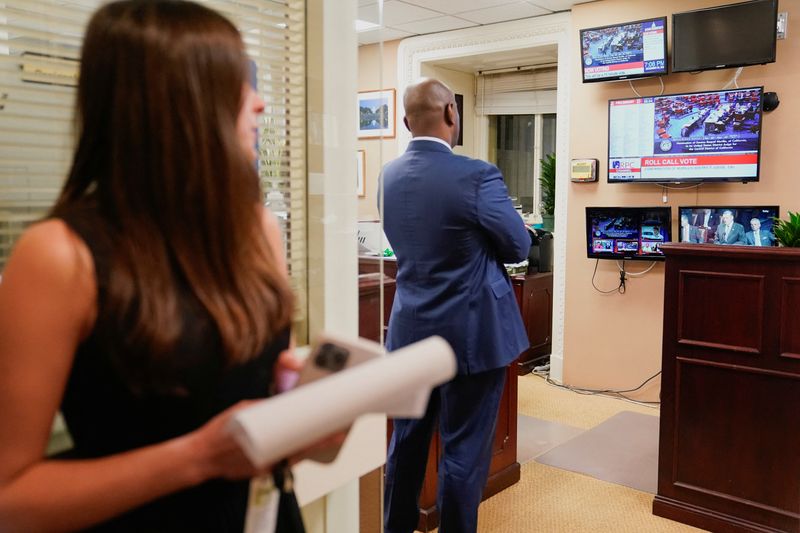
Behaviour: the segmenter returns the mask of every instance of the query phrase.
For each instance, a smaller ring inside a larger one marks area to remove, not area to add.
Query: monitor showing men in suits
[[[772,229],[774,219],[779,216],[779,206],[726,206],[722,207],[692,206],[694,207],[679,207],[679,241],[687,243],[703,243],[723,245],[764,246],[773,246],[777,245]]]

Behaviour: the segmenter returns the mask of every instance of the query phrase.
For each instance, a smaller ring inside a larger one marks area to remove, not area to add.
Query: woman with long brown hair
[[[293,299],[288,282],[277,221],[263,209],[255,166],[256,120],[265,105],[247,82],[249,65],[239,33],[231,23],[210,9],[180,0],[123,0],[103,6],[91,19],[84,39],[77,102],[78,143],[67,181],[50,217],[27,230],[15,247],[0,284],[0,531],[74,530],[95,527],[100,531],[243,531],[249,478],[258,474],[227,433],[225,424],[242,400],[267,397],[281,353],[288,348]],[[75,444],[70,459],[48,459],[44,454],[53,417],[60,406]]]

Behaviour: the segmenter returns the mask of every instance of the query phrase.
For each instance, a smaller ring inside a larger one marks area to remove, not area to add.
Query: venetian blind
[[[554,65],[546,67],[522,69],[518,71],[479,74],[478,91],[488,95],[500,93],[555,89],[557,85],[557,69]]]
[[[494,73],[490,72],[480,73],[476,79],[476,112],[480,115],[507,114],[533,114],[554,112],[555,104],[555,91],[557,84],[557,68],[553,66],[540,67]]]
[[[93,11],[104,2],[100,0],[0,0],[0,272],[15,241],[24,228],[44,215],[56,198],[69,166],[74,140],[72,120],[82,36],[87,22]],[[198,0],[230,18],[239,28],[255,66],[258,89],[267,105],[260,124],[260,150],[258,166],[265,201],[281,221],[290,272],[298,299],[297,317],[302,337],[307,316],[305,96],[305,0]]]

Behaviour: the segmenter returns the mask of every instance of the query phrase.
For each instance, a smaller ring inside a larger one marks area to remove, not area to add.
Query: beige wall
[[[585,258],[585,206],[639,206],[662,205],[662,188],[652,184],[606,184],[607,162],[607,100],[615,98],[632,97],[634,93],[627,82],[582,84],[577,49],[573,60],[567,67],[572,69],[570,153],[572,158],[597,158],[600,162],[598,183],[568,184],[568,206],[564,362],[564,381],[570,385],[594,388],[627,388],[638,385],[661,368],[664,267],[661,263],[643,277],[628,280],[626,294],[601,295],[592,288],[591,281],[595,261]],[[800,189],[794,166],[798,143],[797,123],[800,118],[800,100],[797,89],[800,85],[800,34],[789,27],[788,39],[778,41],[776,64],[745,67],[737,83],[741,87],[764,85],[766,91],[776,91],[781,99],[780,108],[764,115],[760,183],[707,184],[684,191],[668,190],[667,205],[672,206],[673,228],[676,232],[677,206],[699,204],[779,204],[782,215],[800,209]],[[671,36],[671,13],[728,3],[730,0],[605,0],[574,6],[572,14],[574,42],[578,42],[578,29],[664,15],[668,16],[668,35]],[[733,77],[735,68],[712,72],[671,74],[664,79],[666,93],[720,89]],[[602,260],[597,270],[596,283],[600,289],[612,289],[618,284],[619,276],[616,263]],[[790,11],[789,19],[796,27],[800,19],[800,0],[780,0],[779,11]],[[658,94],[660,88],[658,80],[633,81],[637,90],[644,95]],[[659,380],[654,380],[634,397],[650,400],[658,399]],[[632,271],[640,270],[649,264],[628,262],[626,268]]]
[[[400,40],[383,42],[383,55],[378,44],[360,46],[358,50],[358,91],[368,91],[382,89],[395,89],[398,101],[403,95],[397,88],[397,50]],[[383,165],[388,161],[396,157],[397,151],[396,137],[391,139],[362,139],[357,142],[358,150],[364,150],[366,162],[365,183],[365,196],[358,199],[358,220],[377,220],[379,216],[377,206],[377,179]],[[395,128],[403,128],[402,116],[398,113],[395,119]]]

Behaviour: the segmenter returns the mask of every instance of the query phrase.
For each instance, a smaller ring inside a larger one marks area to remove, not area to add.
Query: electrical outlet
[[[788,12],[778,12],[776,35],[777,39],[785,39],[786,37],[788,26]]]

